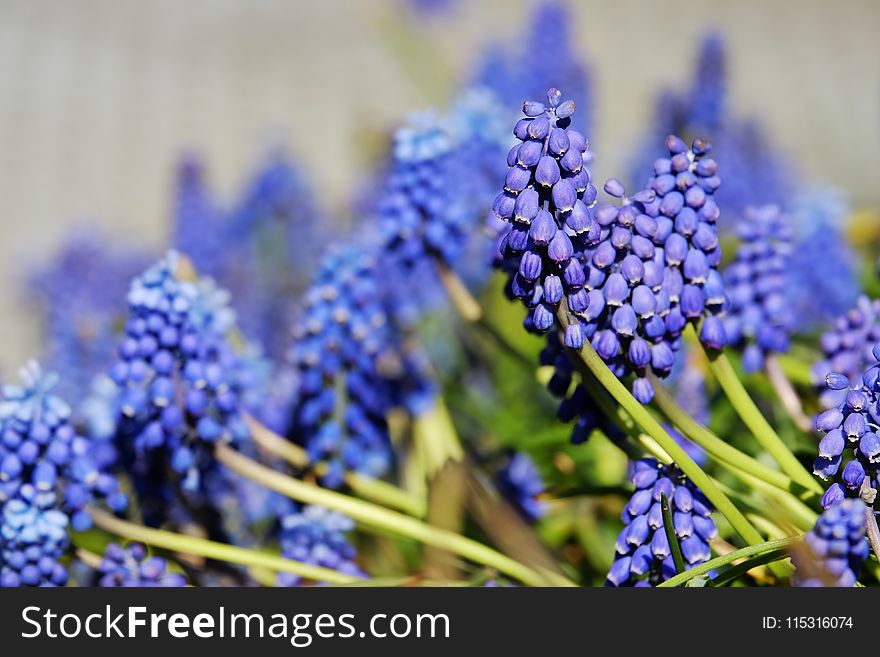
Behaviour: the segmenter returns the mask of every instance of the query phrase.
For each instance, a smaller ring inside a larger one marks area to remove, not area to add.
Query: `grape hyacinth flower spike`
[[[734,261],[724,270],[723,277],[730,301],[724,322],[729,344],[743,348],[743,368],[750,373],[763,369],[765,355],[784,352],[788,349],[793,320],[788,295],[789,281],[788,274],[791,252],[792,232],[787,216],[775,205],[747,208],[743,219],[736,228],[741,242]]]
[[[805,547],[793,553],[792,560],[797,569],[792,578],[792,585],[798,587],[851,587],[855,585],[863,565],[869,554],[869,544],[866,536],[864,503],[857,499],[848,499],[828,509],[821,515],[813,529],[805,535]]]
[[[389,323],[382,301],[376,275],[377,259],[354,246],[333,250],[325,259],[306,298],[301,319],[295,327],[292,360],[299,373],[299,388],[291,435],[304,443],[313,461],[327,460],[331,466],[322,479],[328,487],[340,487],[344,470],[351,469],[372,477],[380,477],[390,469],[393,457],[386,419],[386,415],[391,406],[391,389],[379,370],[379,361],[387,349]]]
[[[43,495],[57,495],[57,507],[67,514],[74,529],[81,531],[91,527],[91,521],[85,510],[86,505],[104,499],[113,511],[123,511],[128,504],[115,476],[101,470],[95,461],[92,440],[78,434],[70,422],[71,408],[53,392],[58,377],[43,372],[36,362],[32,361],[20,371],[22,385],[5,385],[0,401],[0,508],[19,497],[25,486],[32,486],[39,496],[32,503],[45,510]]]
[[[125,328],[126,336],[119,347],[117,360],[109,374],[119,389],[120,419],[116,439],[134,471],[136,485],[143,493],[168,480],[166,473],[173,473],[184,492],[201,492],[203,474],[215,467],[210,453],[217,442],[240,445],[250,437],[242,415],[241,364],[227,337],[235,322],[235,315],[228,305],[228,294],[216,287],[210,279],[191,280],[186,274],[186,261],[172,250],[165,257],[133,281],[128,297],[130,317]],[[158,500],[158,509],[164,516],[166,503]]]
[[[281,520],[280,537],[281,552],[284,557],[307,564],[327,568],[356,577],[363,578],[367,576],[356,563],[356,550],[345,535],[354,528],[354,522],[346,516],[311,504],[299,511],[285,515]],[[300,577],[289,573],[280,573],[277,578],[278,586],[296,586],[300,584]]]
[[[690,567],[707,561],[711,555],[709,544],[718,534],[708,503],[699,490],[673,465],[664,465],[653,459],[642,459],[633,464],[632,479],[637,489],[623,510],[623,520],[626,525],[617,538],[615,549],[615,559],[607,575],[606,586],[632,586],[639,587],[654,586],[676,574],[671,550],[663,522],[661,498],[665,494],[672,512],[675,534],[679,540],[685,564]]]
[[[169,571],[166,559],[156,556],[149,556],[144,544],[136,543],[123,547],[115,543],[110,543],[106,548],[98,569],[99,574],[98,587],[187,587],[187,580],[183,575]]]
[[[880,340],[880,300],[872,300],[866,296],[861,296],[854,307],[835,320],[831,329],[822,334],[819,342],[824,357],[814,365],[812,371],[816,381],[824,383],[826,375],[833,372],[846,376],[852,385],[859,385],[862,373],[878,362],[873,352],[873,348]],[[841,394],[830,389],[820,393],[820,400],[826,409],[838,405],[842,400]]]
[[[878,400],[880,365],[874,364],[864,371],[861,382],[852,386],[849,377],[841,373],[832,372],[825,376],[826,387],[843,400],[838,405],[818,414],[815,419],[815,427],[823,435],[818,446],[818,455],[814,461],[814,473],[821,478],[833,481],[822,498],[822,506],[827,509],[848,497],[860,497],[864,487],[876,489],[880,455],[880,410]],[[880,344],[875,344],[873,351],[875,359],[880,360]]]
[[[574,101],[562,101],[562,93],[555,88],[548,91],[548,104],[528,100],[523,106],[524,117],[515,125],[514,132],[518,142],[508,153],[508,170],[503,191],[497,195],[492,209],[499,218],[511,224],[511,228],[501,241],[499,266],[509,275],[508,292],[512,298],[520,298],[529,310],[525,326],[532,332],[543,333],[558,325],[556,315],[562,301],[576,319],[565,331],[565,344],[578,350],[587,339],[586,322],[582,317],[590,302],[585,285],[587,281],[578,255],[599,239],[599,226],[591,212],[597,195],[586,166],[588,143],[584,135],[570,127],[575,108]]]

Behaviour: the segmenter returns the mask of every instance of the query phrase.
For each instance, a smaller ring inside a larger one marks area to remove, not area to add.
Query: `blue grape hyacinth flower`
[[[115,476],[103,470],[96,460],[92,440],[78,434],[70,422],[71,408],[53,392],[58,376],[44,373],[36,362],[31,361],[20,373],[22,385],[4,385],[0,399],[0,507],[20,497],[23,487],[31,486],[40,493],[57,495],[58,507],[69,516],[73,529],[84,530],[91,526],[91,521],[85,510],[86,505],[104,499],[115,512],[127,508],[127,500]]]
[[[98,587],[187,587],[187,579],[181,574],[168,571],[168,563],[164,558],[149,555],[147,549],[143,544],[135,543],[123,547],[116,543],[110,543],[106,548],[98,570]]]
[[[580,316],[588,309],[589,301],[584,270],[578,257],[588,245],[595,244],[600,237],[600,228],[591,211],[597,195],[585,164],[588,143],[584,135],[570,127],[575,108],[574,101],[562,101],[562,93],[556,88],[547,91],[548,104],[528,100],[523,106],[524,117],[515,125],[514,134],[519,142],[508,153],[508,171],[502,192],[496,197],[493,207],[495,214],[512,226],[501,241],[499,266],[509,275],[508,294],[523,301],[529,310],[526,321],[527,330],[543,334],[558,324],[556,314],[563,300],[575,319],[566,330],[566,345],[579,350],[587,339],[586,320]]]
[[[792,578],[792,585],[798,587],[851,587],[856,584],[863,565],[869,554],[869,545],[866,536],[865,505],[860,499],[847,499],[825,511],[817,521],[813,529],[806,534],[804,548],[793,551],[792,560],[797,569]]]
[[[766,355],[787,352],[794,321],[790,299],[791,281],[790,260],[792,252],[792,231],[788,217],[775,205],[747,208],[743,220],[736,226],[741,242],[734,261],[723,271],[724,282],[730,301],[723,321],[730,345],[743,349],[743,369],[749,373],[762,369]]]
[[[862,373],[878,363],[872,349],[880,340],[880,300],[872,300],[866,296],[861,296],[853,307],[843,315],[837,318],[830,329],[822,334],[819,343],[824,357],[813,365],[812,373],[817,384],[828,389],[821,391],[820,400],[824,407],[829,408],[841,403],[845,394],[824,385],[826,377],[831,372],[842,374],[847,377],[851,385],[860,385]]]
[[[847,497],[860,497],[863,486],[877,488],[878,468],[880,464],[880,410],[878,406],[880,366],[876,361],[863,372],[860,383],[853,384],[847,375],[837,372],[831,372],[825,376],[826,387],[842,399],[839,404],[818,414],[814,421],[816,429],[823,435],[818,446],[818,455],[814,461],[814,473],[821,478],[833,481],[821,500],[823,508],[829,508]],[[875,344],[873,351],[875,359],[880,360],[880,344]]]
[[[690,567],[709,560],[711,554],[709,542],[719,534],[712,517],[710,505],[700,491],[673,465],[668,466],[651,459],[642,459],[633,464],[632,480],[637,489],[623,510],[624,528],[618,536],[615,547],[615,559],[607,575],[606,586],[630,586],[641,587],[657,585],[675,575],[675,567],[663,523],[661,496],[666,494],[673,516],[674,527],[686,565]]]
[[[229,333],[234,327],[235,315],[228,304],[228,294],[218,289],[210,279],[193,280],[186,272],[187,262],[171,250],[166,256],[133,281],[128,298],[130,316],[110,376],[119,388],[117,442],[137,480],[151,488],[156,482],[170,481],[162,472],[172,473],[184,491],[194,493],[200,490],[203,471],[215,467],[211,455],[212,446],[219,442],[236,445],[248,439],[249,433],[242,414],[241,361],[229,342]]]
[[[62,559],[69,545],[69,519],[67,514],[61,510],[54,491],[24,483],[14,497],[3,504],[0,516],[0,587],[64,586],[68,579],[68,573]]]
[[[292,361],[298,372],[299,384],[291,435],[304,443],[313,461],[329,461],[330,468],[323,478],[325,485],[336,487],[341,485],[343,471],[351,469],[376,478],[386,474],[394,460],[385,416],[392,406],[391,388],[379,368],[389,342],[389,321],[384,307],[377,275],[378,262],[375,257],[357,247],[343,247],[330,252],[317,272],[314,283],[308,292],[300,320],[294,327],[294,341],[291,351]]]
[[[349,541],[347,535],[354,527],[354,522],[346,516],[319,506],[309,505],[300,510],[281,517],[279,540],[283,557],[310,565],[324,567],[355,577],[363,578],[367,575],[356,563],[356,549]],[[300,577],[290,573],[280,573],[277,577],[278,586],[297,586],[302,582]]]
[[[499,493],[528,521],[534,522],[543,516],[547,510],[547,504],[539,498],[545,491],[545,485],[535,464],[529,456],[523,452],[516,452],[510,455],[498,472],[497,477]]]

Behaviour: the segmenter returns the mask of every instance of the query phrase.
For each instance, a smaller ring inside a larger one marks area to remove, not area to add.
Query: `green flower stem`
[[[215,454],[218,461],[241,475],[302,503],[318,505],[347,515],[363,526],[377,530],[382,530],[460,555],[477,563],[493,567],[529,585],[538,586],[549,585],[573,584],[561,577],[540,573],[478,542],[454,533],[431,526],[412,517],[286,476],[250,459],[225,445],[216,445]]]
[[[666,581],[659,584],[658,587],[675,587],[680,586],[694,578],[709,572],[714,569],[730,564],[738,560],[757,556],[776,551],[786,550],[801,540],[802,536],[794,536],[749,546],[715,558],[686,570],[684,573],[678,574]]]
[[[120,537],[173,551],[252,567],[265,568],[278,572],[292,573],[309,580],[340,584],[353,583],[358,578],[325,568],[306,564],[274,555],[220,543],[204,539],[146,527],[116,518],[112,514],[94,507],[89,507],[88,512],[97,527]]]
[[[774,459],[791,479],[807,489],[820,495],[824,492],[821,486],[796,458],[761,413],[738,378],[730,362],[724,353],[711,353],[703,347],[711,370],[737,413],[761,445]]]
[[[668,499],[665,493],[661,493],[661,507],[664,529],[671,553],[677,574],[683,573],[686,569],[681,549],[675,529],[673,517]]]
[[[682,471],[728,521],[735,531],[749,544],[754,545],[762,543],[763,539],[759,533],[721,490],[716,486],[712,480],[685,452],[654,418],[648,410],[634,398],[622,383],[608,368],[588,342],[578,353],[582,360],[599,382],[629,414],[632,418],[675,462]],[[558,315],[563,327],[569,323],[569,315],[565,304],[561,304]]]
[[[426,510],[426,504],[424,500],[384,481],[364,476],[352,471],[345,471],[344,480],[349,487],[360,496],[383,505],[393,508],[419,518],[424,517]],[[312,467],[318,475],[324,474],[328,468],[326,463],[312,464],[306,451],[297,445],[273,432],[251,416],[246,416],[245,419],[250,429],[253,441],[268,452],[285,460],[292,465],[298,468]]]
[[[667,419],[687,438],[704,449],[712,457],[723,464],[732,466],[740,471],[748,473],[778,489],[792,493],[811,503],[817,500],[818,496],[813,492],[796,483],[784,473],[766,466],[722,440],[711,431],[693,418],[677,404],[670,393],[653,374],[648,374],[655,391],[654,402]]]
[[[711,580],[710,585],[714,587],[721,587],[739,578],[754,568],[776,562],[789,556],[788,550],[784,548],[780,548],[775,550],[750,558],[730,568]]]

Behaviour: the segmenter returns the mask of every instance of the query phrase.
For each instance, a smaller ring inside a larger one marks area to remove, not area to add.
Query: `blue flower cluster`
[[[20,371],[23,385],[7,385],[3,387],[0,402],[0,506],[9,504],[21,496],[22,490],[30,486],[40,494],[51,493],[57,496],[58,506],[69,516],[74,530],[84,530],[91,526],[90,518],[84,509],[87,504],[103,499],[116,511],[123,511],[128,504],[116,478],[100,469],[94,460],[91,440],[77,434],[70,422],[70,407],[52,392],[58,377],[45,374],[34,361]],[[46,508],[40,499],[40,508]]]
[[[354,529],[354,522],[345,515],[312,505],[283,517],[280,522],[280,539],[281,552],[284,557],[310,565],[323,567],[356,577],[367,577],[356,561],[356,550],[345,535]],[[280,573],[277,577],[278,586],[298,586],[302,581],[300,577],[291,573]]]
[[[506,106],[514,106],[525,98],[540,98],[549,87],[564,89],[580,110],[581,124],[587,132],[592,126],[593,91],[590,70],[578,54],[580,47],[574,27],[576,20],[564,2],[557,0],[541,0],[536,6],[530,18],[526,33],[515,38],[513,50],[493,44],[484,51],[475,82],[493,90]]]
[[[724,321],[729,343],[743,349],[743,367],[746,372],[756,372],[763,368],[765,355],[787,351],[794,319],[789,298],[791,275],[789,264],[792,253],[792,231],[788,217],[775,205],[747,208],[743,220],[738,224],[737,229],[741,242],[734,261],[723,271],[724,281],[730,301]]]
[[[133,543],[125,547],[115,543],[109,543],[106,548],[98,569],[99,573],[98,587],[183,587],[187,585],[187,579],[181,574],[169,572],[166,559],[156,556],[150,556],[145,546],[139,543]]]
[[[709,542],[719,534],[712,517],[709,503],[702,494],[674,465],[666,466],[653,459],[643,459],[634,463],[632,477],[636,490],[624,509],[622,516],[625,526],[617,538],[615,559],[607,576],[606,586],[653,586],[672,577],[676,571],[664,526],[661,505],[661,495],[666,494],[672,513],[675,532],[680,544],[684,560],[689,567],[707,561],[711,556]]]
[[[814,473],[824,480],[835,479],[822,498],[822,507],[828,509],[846,497],[858,497],[864,483],[876,489],[878,469],[880,465],[880,408],[877,403],[880,390],[880,364],[875,363],[865,370],[859,383],[854,385],[846,375],[834,371],[825,376],[826,387],[844,398],[838,405],[818,414],[815,419],[816,430],[824,434],[818,446],[818,455],[814,462]],[[875,359],[880,360],[880,344],[875,344],[873,351]],[[852,449],[852,457],[843,462],[846,449]]]
[[[502,192],[496,197],[493,208],[496,215],[512,225],[500,243],[501,268],[509,274],[508,292],[511,297],[521,299],[529,309],[525,325],[529,331],[544,333],[557,324],[557,312],[565,299],[565,308],[577,317],[566,330],[565,345],[579,349],[587,338],[585,313],[590,303],[584,269],[576,255],[600,239],[600,227],[590,210],[598,196],[584,162],[589,143],[584,135],[570,127],[575,107],[572,101],[563,101],[559,89],[549,89],[547,105],[536,101],[527,101],[522,108],[525,117],[515,125],[514,134],[519,142],[510,150],[507,160],[509,167]]]
[[[229,244],[227,218],[226,214],[214,197],[208,186],[203,163],[194,155],[188,155],[182,159],[178,166],[176,180],[172,231],[172,246],[186,255],[201,274],[216,276],[221,273],[227,258],[226,248]]]
[[[878,362],[872,350],[880,340],[880,300],[872,300],[865,296],[859,296],[855,306],[835,320],[831,329],[822,334],[819,342],[824,357],[812,367],[813,375],[817,382],[824,382],[826,375],[831,372],[841,373],[849,379],[851,385],[858,385],[861,381],[862,373]],[[825,407],[835,406],[840,400],[841,395],[831,390],[824,391],[820,399]]]
[[[408,269],[416,266],[429,255],[448,263],[455,261],[460,253],[468,226],[466,216],[450,182],[455,162],[453,137],[447,125],[432,111],[411,115],[408,123],[395,132],[391,168],[378,208],[383,249],[393,256],[395,262]]]
[[[118,325],[121,319],[120,300],[124,298],[127,284],[148,262],[148,256],[134,249],[111,243],[107,238],[93,231],[80,229],[69,235],[51,262],[34,273],[29,282],[28,296],[38,307],[44,348],[41,360],[50,370],[59,374],[58,393],[77,408],[89,389],[94,372],[105,371],[113,361],[113,347],[118,336]]]
[[[700,45],[694,77],[689,89],[683,94],[664,89],[656,101],[654,120],[645,140],[646,145],[640,148],[633,160],[631,179],[641,184],[645,163],[660,154],[653,145],[661,134],[677,134],[687,136],[707,135],[720,152],[725,153],[725,185],[718,193],[718,203],[734,219],[738,219],[749,205],[759,206],[778,202],[791,196],[790,164],[781,158],[756,122],[734,118],[728,108],[725,41],[720,34],[712,32],[706,35]],[[735,227],[736,221],[727,221],[724,226]]]
[[[791,302],[799,331],[804,332],[817,328],[821,324],[830,323],[856,304],[861,291],[857,268],[858,259],[846,239],[844,232],[850,208],[844,196],[835,190],[823,187],[801,191],[795,198],[790,209],[792,224],[796,231],[795,241],[790,260]]]
[[[393,459],[386,418],[391,402],[388,383],[380,370],[390,329],[377,278],[376,258],[356,247],[343,247],[330,252],[317,272],[312,286],[307,293],[301,317],[295,326],[292,360],[299,373],[299,387],[291,435],[303,441],[313,462],[328,460],[330,467],[323,482],[330,487],[339,487],[344,469],[351,469],[378,478],[388,471]]]
[[[853,587],[869,554],[869,545],[866,537],[865,504],[859,499],[848,499],[828,509],[821,515],[813,529],[805,535],[805,547],[794,551],[792,560],[797,569],[792,578],[792,585],[799,587]]]
[[[535,464],[529,456],[523,452],[515,452],[508,458],[499,470],[497,475],[498,489],[501,494],[524,518],[530,522],[536,521],[546,513],[547,507],[546,502],[540,499],[540,495],[545,492],[545,485]]]
[[[712,196],[720,184],[715,161],[707,157],[710,145],[697,139],[690,148],[678,137],[671,135],[666,140],[668,155],[654,162],[654,175],[646,189],[627,199],[622,184],[613,178],[606,182],[605,192],[622,199],[622,206],[601,205],[595,215],[601,229],[601,240],[586,252],[585,278],[589,301],[583,315],[588,321],[586,334],[599,355],[620,378],[634,371],[633,395],[644,404],[653,399],[653,388],[643,374],[648,366],[660,377],[668,376],[674,364],[682,333],[688,322],[702,321],[700,339],[708,348],[721,349],[728,340],[719,315],[725,307],[726,298],[723,282],[717,268],[722,257],[715,225],[720,212]]]
[[[130,315],[116,361],[109,374],[119,388],[119,419],[117,440],[144,484],[166,480],[158,473],[168,467],[177,476],[183,490],[193,492],[200,490],[202,472],[214,466],[209,453],[216,442],[239,444],[249,436],[241,414],[240,363],[228,340],[228,333],[234,326],[235,315],[228,306],[228,295],[214,286],[210,279],[188,280],[185,274],[187,262],[172,251],[133,281],[128,297]]]
[[[0,587],[41,586],[64,586],[68,579],[68,572],[61,560],[69,545],[68,527],[70,518],[59,507],[54,490],[39,489],[30,484],[23,484],[16,497],[3,503],[0,521]]]

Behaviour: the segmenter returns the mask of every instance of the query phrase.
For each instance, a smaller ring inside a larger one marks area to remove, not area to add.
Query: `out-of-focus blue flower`
[[[719,34],[711,31],[702,40],[696,62],[694,78],[687,92],[680,95],[665,89],[658,99],[655,118],[645,139],[635,156],[632,180],[641,185],[644,163],[653,157],[661,156],[662,152],[651,146],[664,134],[678,134],[689,139],[699,136],[710,140],[718,152],[724,154],[724,186],[718,190],[717,201],[730,218],[721,227],[733,228],[747,207],[778,203],[790,197],[793,186],[792,166],[774,147],[757,122],[735,118],[727,106],[726,56],[724,38]]]
[[[823,435],[818,446],[818,455],[814,462],[814,473],[821,478],[833,482],[822,498],[823,508],[829,508],[845,497],[856,497],[860,495],[863,484],[873,488],[877,488],[877,475],[880,462],[880,433],[877,428],[878,422],[878,378],[880,374],[880,365],[877,361],[880,356],[880,343],[873,346],[873,363],[865,369],[859,382],[854,384],[845,373],[831,372],[825,375],[826,387],[840,400],[838,404],[818,414],[814,422],[816,429]]]
[[[330,225],[316,202],[311,186],[305,175],[283,151],[272,150],[247,182],[244,190],[230,212],[229,228],[224,269],[216,275],[219,284],[231,292],[241,329],[248,339],[258,342],[272,360],[281,361],[289,343],[289,329],[296,316],[295,300],[307,287],[320,256],[320,250],[313,247],[328,240]]]
[[[187,585],[186,577],[178,573],[169,572],[167,562],[164,558],[149,555],[145,546],[139,543],[133,543],[125,547],[111,542],[105,549],[103,558],[98,569],[99,573],[98,586],[103,587],[183,587]]]
[[[87,504],[103,498],[116,511],[124,510],[128,504],[116,478],[101,469],[95,459],[91,440],[77,434],[69,421],[71,408],[52,392],[58,377],[44,374],[34,361],[21,370],[22,385],[7,385],[3,387],[0,403],[0,507],[20,497],[23,486],[32,486],[39,493],[57,494],[58,508],[70,517],[73,529],[84,530],[92,525],[85,509]]]
[[[865,520],[866,505],[859,499],[848,499],[826,510],[817,521],[813,529],[805,535],[805,547],[793,552],[792,560],[797,569],[792,578],[792,585],[799,587],[853,587],[869,554],[869,545],[866,537]]]
[[[545,492],[545,485],[535,464],[529,456],[523,452],[515,452],[508,458],[498,472],[497,478],[499,491],[510,504],[529,522],[534,522],[545,514],[547,509],[546,503],[538,497]]]
[[[98,372],[105,371],[113,361],[113,347],[119,334],[118,325],[121,318],[120,305],[125,295],[127,282],[148,263],[146,254],[113,242],[91,230],[77,230],[71,234],[49,264],[33,274],[29,284],[29,298],[39,306],[44,349],[43,362],[60,376],[58,392],[76,407],[88,395],[92,377]]]
[[[240,360],[229,343],[228,333],[234,326],[235,316],[228,306],[228,295],[218,290],[211,279],[189,280],[182,274],[186,264],[172,251],[132,282],[128,298],[130,316],[110,376],[119,387],[117,441],[138,485],[143,484],[141,495],[175,478],[183,490],[194,494],[201,491],[201,475],[214,465],[209,453],[215,443],[241,444],[250,435],[242,417]],[[164,502],[158,501],[156,510],[164,517]]]
[[[687,120],[694,130],[702,134],[714,136],[719,133],[727,114],[727,66],[726,45],[721,34],[709,31],[702,40],[692,85],[688,95],[687,109],[688,115]]]
[[[526,320],[526,330],[543,334],[558,324],[556,313],[564,299],[573,319],[566,332],[566,345],[580,349],[588,337],[587,329],[589,300],[584,269],[578,257],[590,245],[596,244],[600,237],[600,227],[593,215],[592,207],[598,195],[586,167],[588,143],[584,135],[570,127],[575,107],[573,101],[562,102],[562,93],[555,88],[547,92],[548,104],[528,100],[523,106],[524,117],[515,125],[514,134],[520,142],[510,150],[507,160],[509,166],[503,190],[495,199],[493,210],[498,217],[512,225],[501,241],[499,266],[509,275],[508,296],[522,300],[529,310]]]
[[[367,576],[356,563],[356,550],[345,535],[354,529],[354,523],[349,517],[314,505],[305,507],[300,511],[285,515],[280,522],[280,533],[279,537],[282,555],[286,558],[294,560],[310,565],[324,567],[349,575],[362,578]],[[297,586],[302,582],[300,577],[290,573],[282,573],[277,576],[278,586]]]
[[[69,545],[68,526],[68,515],[59,509],[54,491],[25,484],[18,489],[16,497],[0,505],[2,512],[0,519],[0,587],[64,586],[68,579],[68,572],[61,560]]]
[[[787,352],[794,321],[790,300],[792,284],[790,261],[792,250],[792,231],[788,217],[775,205],[746,209],[744,219],[738,224],[737,229],[741,242],[734,260],[723,272],[725,287],[730,300],[724,320],[724,325],[730,345],[743,349],[743,366],[746,372],[754,372],[763,369],[765,355]]]
[[[797,319],[796,324],[800,333],[816,328],[823,323],[832,321],[856,304],[861,288],[858,278],[856,254],[847,242],[844,233],[850,209],[842,193],[824,188],[802,191],[795,198],[791,207],[792,226],[795,231],[795,240],[790,259],[789,277],[791,282],[789,302]]]
[[[391,168],[378,208],[382,246],[388,256],[407,270],[414,268],[427,257],[433,257],[447,263],[454,262],[462,250],[469,225],[462,199],[457,195],[452,176],[455,165],[453,137],[447,125],[432,110],[419,114],[411,115],[407,123],[395,133]]]
[[[194,155],[186,155],[179,164],[177,172],[173,216],[171,246],[187,256],[199,272],[205,275],[216,276],[222,272],[229,256],[226,250],[230,243],[228,217],[214,197],[208,185],[203,163]]]
[[[711,517],[710,505],[703,495],[674,465],[666,466],[652,459],[643,459],[634,463],[632,478],[636,490],[624,509],[622,516],[625,526],[618,537],[615,546],[615,559],[606,578],[606,586],[654,586],[674,576],[675,568],[663,521],[660,497],[665,494],[672,512],[674,527],[687,568],[709,560],[711,553],[708,543],[718,535],[717,527]]]
[[[878,363],[872,349],[880,340],[880,300],[872,300],[865,296],[861,296],[850,310],[835,320],[831,329],[822,334],[819,342],[824,357],[812,366],[812,372],[816,382],[820,387],[825,387],[826,376],[833,371],[847,377],[851,385],[857,386],[861,384],[863,372]],[[835,389],[828,389],[821,392],[820,399],[824,407],[828,408],[842,403],[845,394]]]
[[[331,464],[323,482],[330,487],[340,486],[344,469],[351,469],[376,477],[384,475],[390,467],[393,458],[385,415],[392,403],[388,384],[379,369],[382,358],[387,354],[389,323],[382,301],[376,258],[353,246],[332,251],[318,270],[313,284],[307,294],[301,316],[294,329],[292,360],[298,371],[299,385],[291,435],[304,443],[313,461],[327,460]]]
[[[506,106],[515,106],[525,99],[542,98],[548,88],[564,89],[568,97],[576,103],[579,111],[579,124],[587,134],[593,128],[593,85],[590,70],[579,52],[581,48],[575,28],[576,21],[566,3],[560,0],[541,0],[535,7],[524,33],[514,39],[512,48],[494,44],[485,50],[472,82],[490,88]]]

